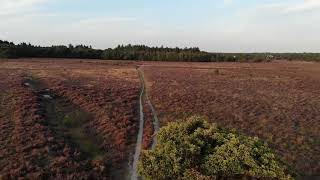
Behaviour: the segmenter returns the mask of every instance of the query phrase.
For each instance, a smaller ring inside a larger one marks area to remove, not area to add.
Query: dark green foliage
[[[14,58],[16,57],[15,46],[12,42],[5,41],[1,41],[0,39],[0,58]]]
[[[201,52],[198,48],[186,48],[182,49],[178,48],[158,47],[150,47],[142,45],[129,45],[125,46],[121,45],[113,49],[106,49],[102,55],[103,59],[126,60],[130,60],[159,61],[202,61],[204,62],[211,61],[211,54],[205,52]]]
[[[274,56],[276,59],[294,61],[298,60],[303,61],[315,61],[320,62],[320,53],[283,53],[279,54],[274,54]]]
[[[97,50],[87,46],[81,45],[75,46],[71,45],[67,46],[56,46],[46,47],[36,46],[29,44],[23,43],[16,45],[12,43],[5,41],[0,41],[0,58],[26,58],[30,57],[41,58],[73,58],[94,59],[117,60],[129,60],[152,61],[183,61],[206,62],[236,61],[236,58],[230,55],[203,52],[197,47],[192,48],[188,48],[180,49],[182,48],[154,47],[150,47],[143,45],[130,45],[125,46],[121,45],[113,49],[110,48],[105,50]]]
[[[95,59],[99,59],[101,58],[102,50],[97,50],[93,49],[90,47],[82,45],[75,46],[75,47],[71,45],[67,46],[56,46],[46,47],[36,46],[29,44],[23,43],[16,45],[10,42],[0,40],[0,58],[26,58],[30,57],[37,58],[74,58]]]
[[[0,40],[0,58],[26,58],[30,57],[35,58],[71,58],[94,59],[117,60],[128,60],[151,61],[181,61],[204,62],[268,62],[275,59],[288,60],[320,61],[320,53],[210,53],[202,51],[197,47],[189,48],[183,48],[154,47],[150,47],[143,45],[120,45],[115,48],[111,48],[104,50],[100,50],[94,49],[90,46],[80,45],[75,46],[71,45],[67,46],[58,46],[44,47],[23,43],[16,45],[14,43]]]
[[[121,45],[113,49],[110,48],[105,50],[96,50],[91,47],[82,45],[75,46],[71,45],[67,46],[56,46],[46,47],[36,46],[29,44],[23,43],[16,45],[12,43],[5,41],[0,41],[0,58],[26,58],[30,57],[47,58],[74,58],[95,59],[118,60],[138,60],[161,61],[200,61],[204,62],[211,61],[217,61],[216,56],[206,52],[202,52],[197,48],[186,48],[182,49],[178,48],[156,47],[150,47],[142,45],[129,45],[125,46]]]
[[[139,173],[143,178],[148,180],[183,179],[205,179],[228,178],[232,179],[262,178],[268,178],[291,179],[291,177],[285,173],[285,168],[276,158],[272,151],[263,143],[256,138],[247,137],[226,131],[219,128],[214,124],[207,123],[203,118],[197,117],[193,117],[182,123],[172,123],[160,130],[157,136],[158,140],[155,150],[148,150],[143,152],[139,164]]]

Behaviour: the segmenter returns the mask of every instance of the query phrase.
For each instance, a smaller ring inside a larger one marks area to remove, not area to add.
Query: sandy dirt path
[[[160,128],[159,121],[157,115],[157,113],[148,96],[145,85],[145,81],[143,73],[138,67],[137,69],[139,75],[141,87],[141,89],[139,101],[140,119],[139,124],[139,129],[135,151],[132,167],[130,172],[131,176],[130,179],[132,180],[136,180],[138,179],[137,170],[138,163],[142,148],[143,133],[144,125],[143,103],[143,101],[144,97],[151,110],[153,116],[153,120],[154,132],[152,146],[151,148],[154,149],[157,143],[157,140],[156,135]]]
[[[141,89],[139,101],[140,117],[139,126],[139,130],[137,138],[137,140],[134,157],[133,160],[133,164],[130,172],[131,176],[130,179],[132,180],[136,180],[138,179],[137,170],[138,162],[140,155],[142,147],[143,130],[144,124],[143,104],[144,89],[145,89],[143,77],[141,75],[139,69],[138,71],[139,75],[141,84]]]

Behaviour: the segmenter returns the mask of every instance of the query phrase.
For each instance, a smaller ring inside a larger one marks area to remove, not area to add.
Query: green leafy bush
[[[195,179],[199,180],[227,178],[234,179],[240,179],[253,177],[258,178],[268,178],[291,179],[291,177],[285,173],[285,168],[276,158],[272,151],[263,143],[256,138],[247,137],[221,129],[214,124],[210,124],[200,117],[191,117],[186,122],[176,123],[172,123],[160,130],[157,136],[158,142],[154,150],[147,150],[142,153],[139,165],[139,174],[147,180],[184,179]]]

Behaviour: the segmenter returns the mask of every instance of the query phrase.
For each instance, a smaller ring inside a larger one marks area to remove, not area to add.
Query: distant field
[[[25,176],[32,178],[46,177],[69,178],[98,178],[107,177],[112,178],[127,177],[134,152],[139,126],[139,98],[142,80],[146,83],[146,92],[143,101],[145,120],[143,147],[148,149],[152,143],[152,135],[154,130],[152,112],[146,101],[147,95],[154,106],[162,127],[172,121],[192,115],[201,115],[226,128],[233,129],[241,133],[261,138],[273,147],[282,159],[299,172],[306,175],[320,175],[320,63],[305,62],[239,63],[194,63],[115,61],[47,59],[21,59],[19,60],[0,60],[0,78],[0,178],[5,178]],[[139,76],[137,69],[139,69],[143,77]]]

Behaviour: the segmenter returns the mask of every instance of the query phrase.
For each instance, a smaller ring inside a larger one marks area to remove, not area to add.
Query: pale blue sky
[[[0,38],[17,42],[25,41],[41,45],[80,43],[89,44],[97,48],[106,48],[113,47],[119,44],[145,44],[155,46],[197,46],[204,50],[216,52],[263,52],[267,51],[278,52],[320,52],[320,0],[207,0],[0,0]]]

